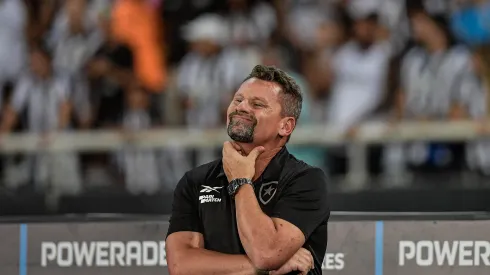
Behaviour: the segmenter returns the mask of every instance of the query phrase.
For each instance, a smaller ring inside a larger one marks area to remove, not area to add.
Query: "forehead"
[[[239,96],[243,96],[247,98],[253,98],[253,97],[262,99],[268,101],[268,102],[273,101],[277,101],[278,97],[282,90],[282,87],[278,83],[266,81],[255,78],[251,78],[243,83],[238,90],[235,95]]]

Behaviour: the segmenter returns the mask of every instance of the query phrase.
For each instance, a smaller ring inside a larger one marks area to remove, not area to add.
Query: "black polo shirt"
[[[295,225],[304,233],[306,241],[303,247],[307,249],[313,254],[315,261],[315,268],[309,274],[321,274],[321,267],[326,250],[327,242],[327,224],[330,213],[327,197],[327,178],[321,169],[310,166],[296,158],[283,148],[271,161],[262,174],[254,183],[255,192],[262,211],[269,216],[283,219]],[[234,202],[227,192],[228,181],[224,173],[221,159],[193,169],[185,174],[178,184],[175,190],[171,218],[167,236],[172,233],[182,231],[189,231],[203,233],[206,249],[227,254],[245,254],[238,234]]]

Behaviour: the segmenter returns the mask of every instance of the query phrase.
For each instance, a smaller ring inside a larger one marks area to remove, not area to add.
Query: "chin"
[[[253,143],[253,137],[247,136],[249,135],[243,135],[245,134],[238,132],[234,131],[228,133],[229,137],[234,141],[240,143]]]

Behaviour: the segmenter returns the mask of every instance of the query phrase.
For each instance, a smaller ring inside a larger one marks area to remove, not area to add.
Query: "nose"
[[[241,101],[237,106],[237,109],[235,109],[239,112],[243,112],[249,114],[251,111],[251,107],[247,100],[245,100]]]

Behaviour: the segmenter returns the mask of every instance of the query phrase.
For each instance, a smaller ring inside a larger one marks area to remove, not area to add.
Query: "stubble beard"
[[[256,124],[257,124],[255,120],[253,122],[249,123],[244,123],[241,121],[237,119],[233,119],[233,117],[231,117],[227,128],[227,132],[229,136],[233,141],[243,143],[251,143],[253,142],[254,132]]]

